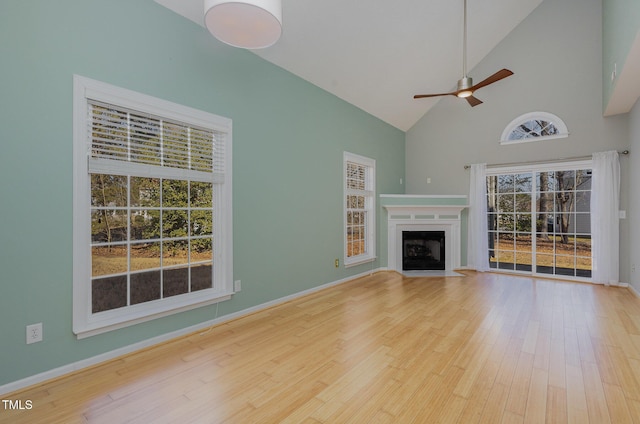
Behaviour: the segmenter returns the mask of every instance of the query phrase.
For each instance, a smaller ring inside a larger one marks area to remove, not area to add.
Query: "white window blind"
[[[360,164],[348,161],[347,164],[347,188],[357,190],[366,190],[365,182],[366,183],[365,175],[366,167]]]
[[[164,168],[167,176],[175,176],[178,170],[183,176],[185,171],[190,173],[191,178],[207,181],[223,182],[225,171],[225,133],[163,118],[158,116],[130,110],[124,107],[93,100],[89,100],[88,119],[90,139],[89,171],[94,172],[112,172],[114,164],[120,169],[127,169],[126,163],[137,168],[141,165],[154,167],[157,175],[157,167]]]

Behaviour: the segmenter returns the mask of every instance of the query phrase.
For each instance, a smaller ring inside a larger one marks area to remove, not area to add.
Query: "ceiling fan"
[[[463,75],[457,84],[457,90],[452,92],[435,94],[422,94],[414,95],[414,99],[436,97],[450,95],[461,98],[465,98],[472,107],[479,105],[484,102],[473,96],[474,92],[479,89],[505,78],[513,74],[513,72],[507,69],[500,70],[474,86],[472,78],[467,76],[466,52],[467,48],[467,0],[464,0],[464,23],[463,46]]]

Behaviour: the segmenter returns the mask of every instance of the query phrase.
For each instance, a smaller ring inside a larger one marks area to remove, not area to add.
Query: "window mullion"
[[[131,255],[132,251],[131,246],[131,204],[131,176],[127,176],[127,192],[126,211],[127,233],[127,244],[126,242],[127,250],[127,306],[131,306]]]
[[[164,265],[164,246],[165,242],[164,237],[164,191],[163,187],[164,185],[164,178],[159,178],[159,188],[160,186],[159,195],[159,242],[160,270],[160,299],[164,299],[164,274],[165,274],[163,269]]]
[[[190,293],[192,290],[192,273],[191,262],[192,264],[191,255],[191,244],[192,240],[191,235],[192,220],[191,214],[192,210],[191,199],[191,180],[187,184],[187,262],[188,284],[187,291]]]
[[[532,272],[536,273],[535,272],[537,264],[537,200],[539,191],[538,190],[538,181],[536,177],[537,172],[532,172],[532,196],[531,215],[532,229],[531,227],[532,263]],[[541,224],[546,226],[546,223]]]

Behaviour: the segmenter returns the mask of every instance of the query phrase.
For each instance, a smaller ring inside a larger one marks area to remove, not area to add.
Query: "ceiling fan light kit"
[[[467,76],[467,66],[466,61],[467,51],[467,1],[464,0],[463,13],[464,13],[463,36],[463,63],[462,78],[458,81],[457,90],[452,92],[436,94],[419,94],[414,96],[414,99],[436,97],[450,95],[460,98],[465,98],[469,104],[473,107],[484,102],[473,96],[474,92],[478,89],[498,81],[511,75],[513,75],[513,72],[507,69],[503,69],[495,73],[478,84],[474,85],[472,78]]]
[[[282,34],[282,19],[281,0],[245,0],[239,1],[217,0],[204,0],[204,17],[205,25],[211,34],[219,40],[234,47],[249,49],[259,49],[268,47],[276,43]]]
[[[473,83],[472,78],[466,77],[464,77],[458,81],[457,93],[457,97],[461,98],[465,98],[471,96],[474,92],[470,90],[473,85]]]

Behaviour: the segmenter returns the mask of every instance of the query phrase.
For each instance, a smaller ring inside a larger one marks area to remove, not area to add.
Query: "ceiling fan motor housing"
[[[465,90],[470,88],[474,85],[473,84],[472,78],[468,77],[464,77],[458,81],[457,89],[460,91],[461,90]]]
[[[463,98],[471,96],[473,93],[471,89],[473,85],[473,83],[472,78],[466,76],[464,77],[458,81],[457,92],[456,94],[458,98],[459,97]]]

